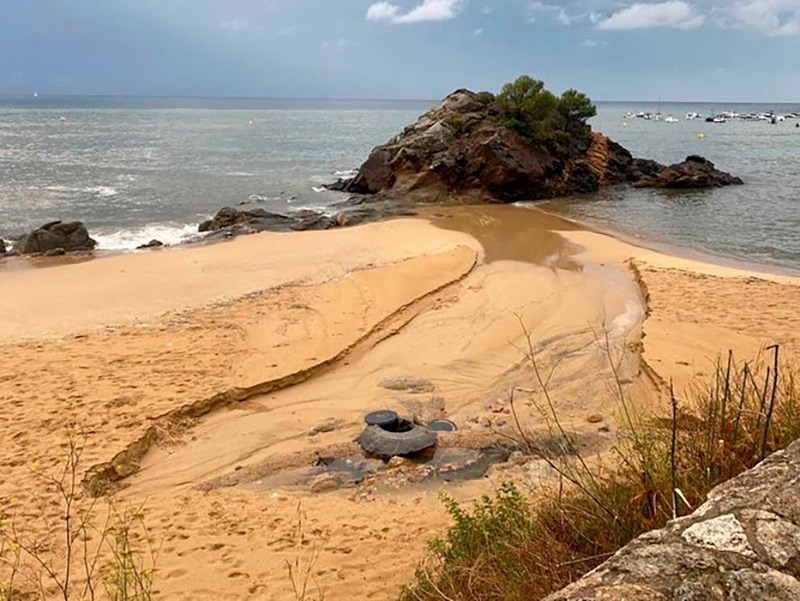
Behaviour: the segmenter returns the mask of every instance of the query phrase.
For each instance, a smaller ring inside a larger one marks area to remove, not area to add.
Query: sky
[[[437,99],[458,88],[494,91],[523,72],[545,81],[556,92],[575,87],[597,100],[727,101],[800,102],[800,0],[666,0],[661,2],[612,0],[170,0],[3,0],[0,6],[0,93],[320,98]]]

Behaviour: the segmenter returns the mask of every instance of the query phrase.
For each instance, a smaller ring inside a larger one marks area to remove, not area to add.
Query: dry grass
[[[492,498],[486,497],[469,509],[444,499],[454,523],[444,538],[432,541],[428,560],[418,569],[415,580],[402,591],[401,601],[529,601],[541,599],[581,577],[641,533],[664,526],[670,519],[689,513],[703,502],[711,488],[759,463],[764,457],[800,437],[800,399],[794,367],[780,363],[779,348],[771,347],[766,360],[739,364],[731,354],[718,362],[714,378],[694,388],[682,402],[673,395],[671,416],[640,415],[616,376],[617,395],[622,424],[620,439],[612,451],[611,467],[586,462],[572,445],[570,436],[561,426],[530,344],[526,352],[537,379],[536,401],[553,434],[563,439],[566,456],[546,452],[519,427],[521,441],[550,464],[559,475],[560,486],[531,500],[510,484],[503,485]],[[608,354],[615,375],[615,363],[609,349]]]
[[[152,597],[158,551],[146,527],[143,508],[109,503],[98,507],[96,499],[84,494],[80,485],[82,456],[85,444],[84,437],[70,431],[57,467],[52,473],[35,464],[32,468],[32,476],[38,484],[38,494],[31,499],[31,507],[35,508],[36,523],[6,519],[0,522],[0,566],[4,567],[0,581],[0,601],[59,599],[89,601],[104,599],[112,601],[149,601]]]

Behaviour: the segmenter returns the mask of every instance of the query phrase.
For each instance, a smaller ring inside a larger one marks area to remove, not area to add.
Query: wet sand
[[[506,206],[427,209],[419,219],[402,219],[332,232],[257,235],[207,247],[119,256],[51,268],[2,270],[0,370],[0,435],[9,442],[0,453],[0,500],[7,516],[32,519],[30,463],[51,463],[69,421],[87,432],[86,467],[108,460],[155,427],[158,441],[128,466],[132,475],[117,483],[116,499],[146,504],[150,531],[164,543],[157,581],[160,599],[292,599],[285,561],[317,554],[312,574],[327,599],[393,599],[425,553],[425,540],[442,533],[448,522],[437,496],[442,490],[464,501],[491,491],[504,478],[535,487],[550,476],[537,461],[494,466],[483,479],[450,483],[425,478],[424,470],[406,463],[350,488],[312,494],[303,482],[274,486],[276,475],[312,466],[318,458],[352,455],[365,411],[387,407],[425,419],[448,417],[461,429],[444,444],[482,446],[515,433],[507,402],[512,388],[532,388],[533,374],[523,354],[527,329],[558,410],[568,427],[602,445],[613,443],[615,406],[608,356],[621,364],[623,382],[641,403],[658,407],[661,382],[673,377],[684,387],[730,347],[743,358],[776,341],[798,351],[800,291],[799,281],[684,260],[637,248],[536,210]],[[164,418],[170,412],[227,390],[253,389],[242,401],[178,423]],[[518,407],[526,429],[545,430],[535,402],[521,394]],[[386,380],[404,376],[429,383],[424,392],[387,389]],[[301,372],[304,377],[261,395],[258,387]],[[305,545],[297,546],[296,531],[298,503],[305,515]],[[600,413],[605,422],[591,425],[586,416]],[[309,436],[311,429],[327,423],[320,434]]]

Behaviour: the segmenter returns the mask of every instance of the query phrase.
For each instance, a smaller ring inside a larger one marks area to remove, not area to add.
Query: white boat
[[[697,119],[701,116],[699,113],[695,112],[690,112],[686,113],[685,118],[688,122],[689,121]]]
[[[726,123],[727,121],[727,119],[723,116],[720,115],[713,118],[713,123]]]
[[[34,92],[33,94],[33,98],[38,98],[39,96],[37,92]]]
[[[678,123],[679,121],[679,119],[672,115],[669,115],[663,120],[667,123]]]

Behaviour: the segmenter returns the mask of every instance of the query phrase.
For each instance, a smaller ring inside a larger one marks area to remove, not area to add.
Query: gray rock
[[[32,254],[54,252],[58,253],[58,249],[63,249],[64,252],[90,251],[96,247],[96,241],[89,237],[88,231],[81,222],[74,222],[64,223],[60,221],[55,221],[43,225],[21,238],[16,246],[16,250],[21,254]]]
[[[710,493],[707,501],[695,513],[672,522],[662,529],[640,536],[599,567],[563,590],[548,597],[545,601],[591,601],[621,599],[636,601],[653,599],[675,601],[800,601],[800,488],[800,440],[784,451],[776,453],[754,468],[719,486]]]
[[[1,256],[5,255],[7,251],[5,242],[1,237],[0,240],[0,256]]]
[[[164,246],[163,242],[160,241],[156,239],[153,239],[147,243],[139,246],[136,248],[138,249],[159,248]]]

